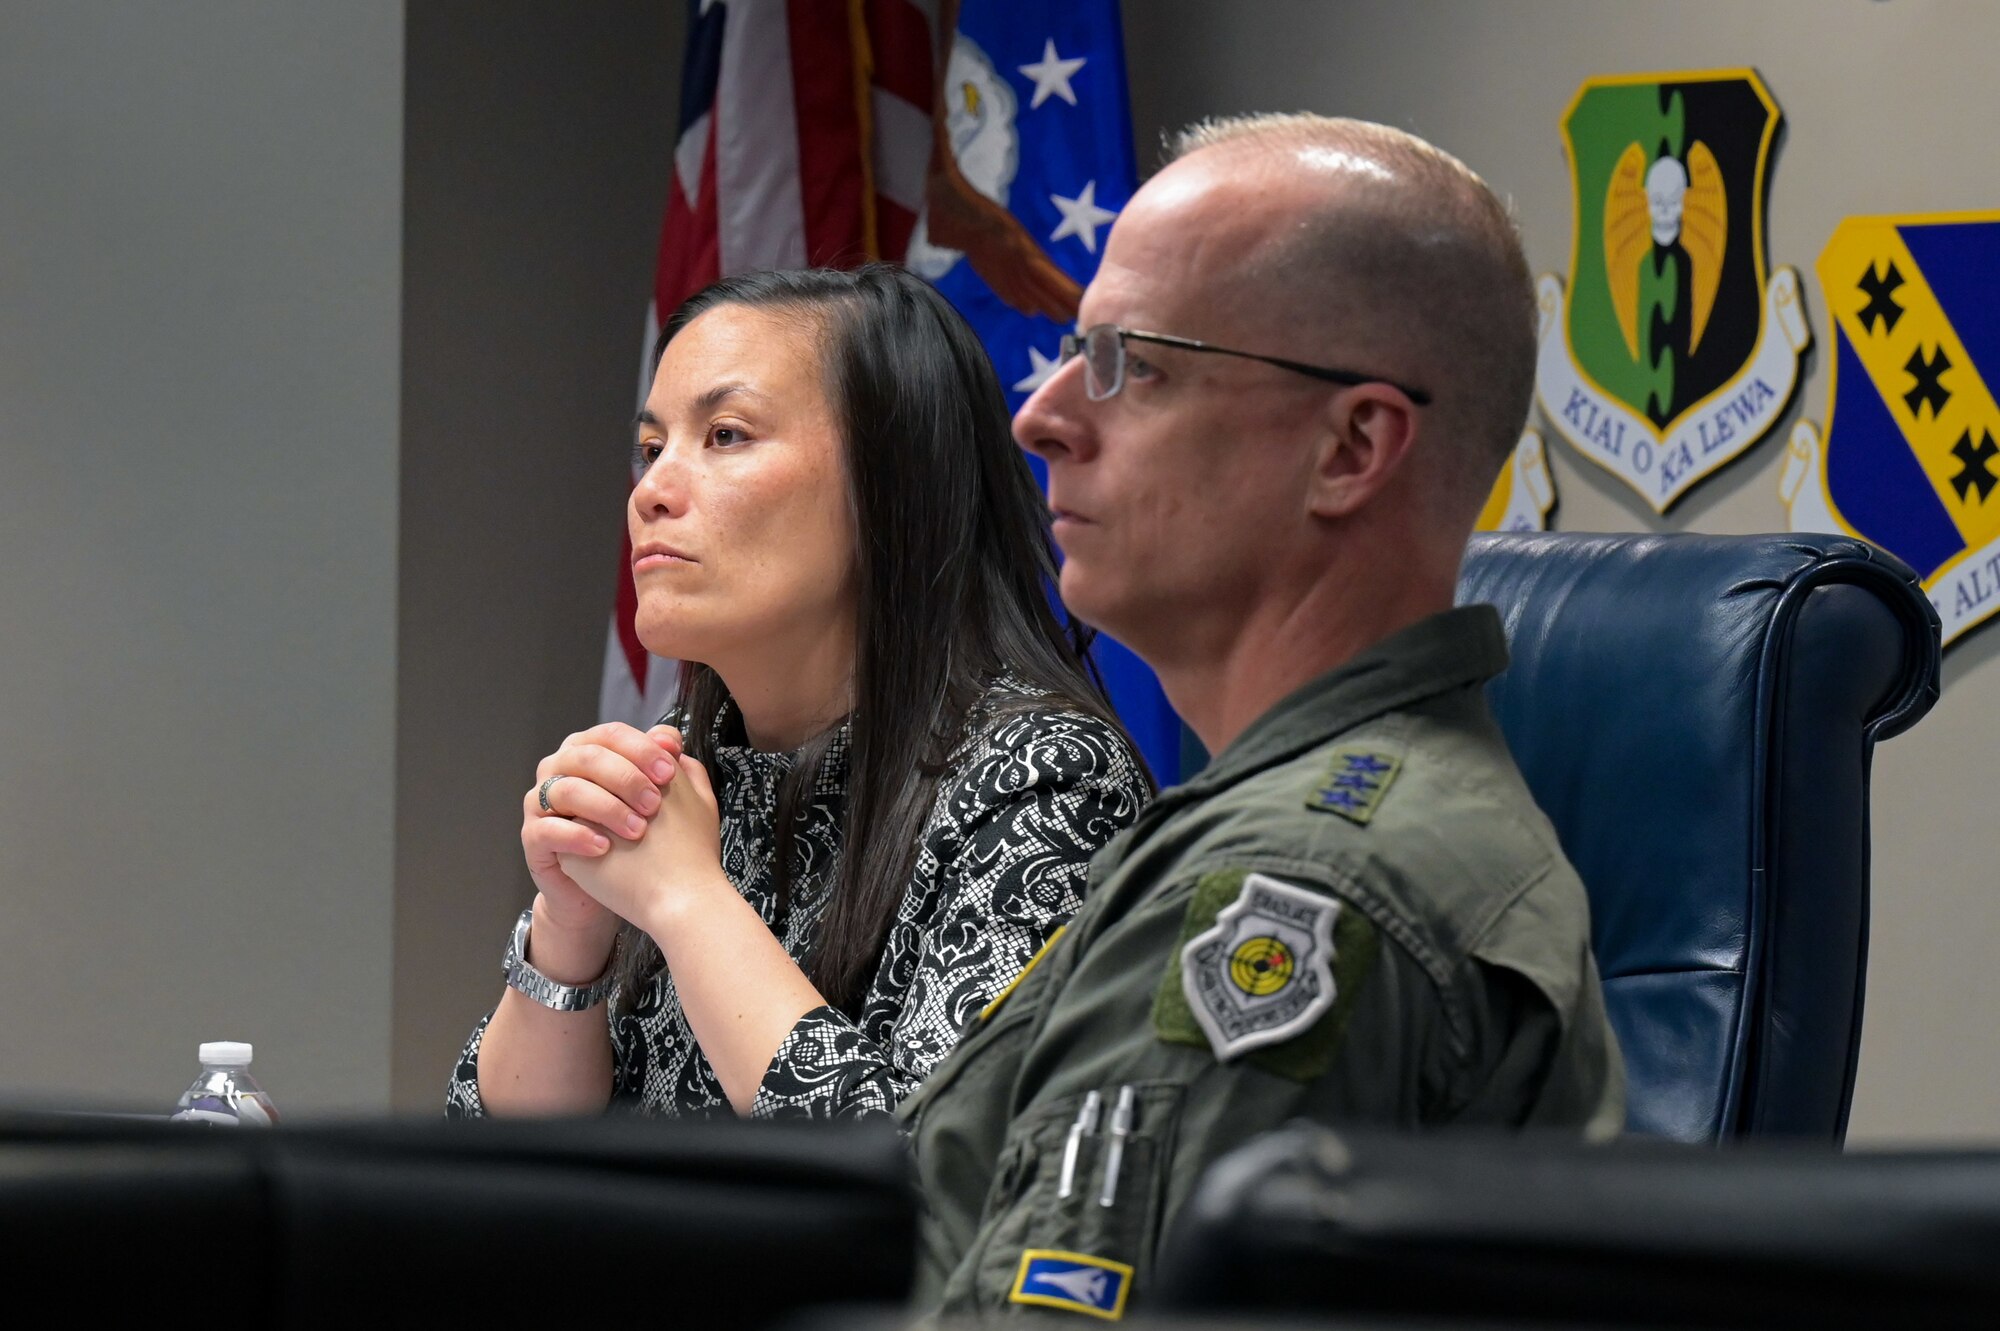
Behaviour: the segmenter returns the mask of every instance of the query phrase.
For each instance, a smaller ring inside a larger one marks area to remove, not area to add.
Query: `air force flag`
[[[951,179],[932,188],[904,262],[928,278],[961,310],[982,338],[1014,409],[1053,371],[1062,335],[1073,326],[1080,292],[1097,270],[1111,224],[1137,185],[1119,17],[1115,0],[963,0],[943,73],[942,130],[951,150]],[[1182,727],[1148,668],[1121,645],[1100,637],[1096,654],[1117,711],[1163,785],[1181,776]],[[995,206],[1020,225],[1021,242],[968,249],[994,231],[981,214]]]
[[[1077,294],[1096,272],[1110,225],[1137,185],[1118,13],[1112,0],[964,0],[944,73],[943,124],[957,169],[972,188],[1016,217],[1041,252],[1024,256],[1006,272],[980,273],[955,250],[938,243],[929,216],[920,222],[905,261],[951,299],[983,338],[1016,410],[1053,368],[1061,335],[1073,325]],[[1038,260],[1059,271],[1036,279]]]

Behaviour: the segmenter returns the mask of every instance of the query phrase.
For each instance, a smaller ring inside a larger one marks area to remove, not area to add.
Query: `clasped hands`
[[[655,936],[668,925],[676,907],[688,893],[728,884],[721,866],[718,804],[703,764],[683,753],[681,733],[665,725],[644,732],[623,723],[607,723],[573,735],[538,765],[535,786],[524,796],[522,842],[529,871],[543,897],[542,910],[559,929],[603,934],[606,948],[620,918]],[[541,807],[545,789],[549,812]]]

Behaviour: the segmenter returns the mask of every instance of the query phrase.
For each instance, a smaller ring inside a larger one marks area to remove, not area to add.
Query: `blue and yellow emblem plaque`
[[[1799,357],[1811,339],[1794,270],[1767,272],[1763,213],[1766,177],[1781,113],[1754,70],[1740,69],[1602,77],[1584,82],[1563,116],[1562,131],[1571,168],[1575,218],[1569,283],[1547,274],[1537,284],[1541,321],[1536,393],[1547,420],[1580,454],[1618,477],[1662,513],[1700,480],[1740,455],[1777,425],[1797,383]]]
[[[1108,1320],[1122,1319],[1135,1269],[1131,1265],[1081,1253],[1050,1249],[1029,1249],[1024,1251],[1008,1300],[1013,1303],[1058,1309]]]
[[[1808,423],[1795,428],[1780,487],[1792,530],[1843,533],[1860,537],[1900,557],[1917,571],[1939,612],[1946,644],[2000,610],[2000,410],[1985,374],[2000,372],[2000,221],[2000,212],[1848,217],[1836,229],[1816,264],[1835,342],[1824,444]]]

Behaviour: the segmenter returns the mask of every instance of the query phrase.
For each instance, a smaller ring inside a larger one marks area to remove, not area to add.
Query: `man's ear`
[[[1332,395],[1325,427],[1308,484],[1308,509],[1315,517],[1346,518],[1361,510],[1383,490],[1407,458],[1417,433],[1417,408],[1402,391],[1388,384],[1365,383]]]

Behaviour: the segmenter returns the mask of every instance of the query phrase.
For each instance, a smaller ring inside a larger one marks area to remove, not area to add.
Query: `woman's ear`
[[[1328,405],[1325,426],[1308,482],[1307,509],[1316,517],[1344,519],[1363,509],[1386,486],[1406,460],[1417,431],[1417,408],[1404,393],[1389,384],[1366,383],[1333,394]]]

